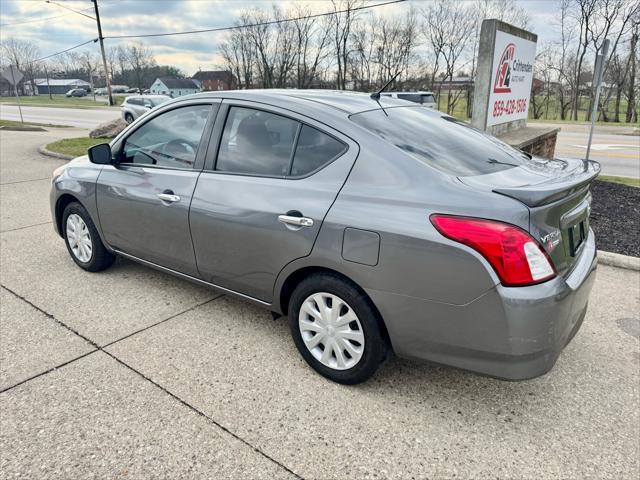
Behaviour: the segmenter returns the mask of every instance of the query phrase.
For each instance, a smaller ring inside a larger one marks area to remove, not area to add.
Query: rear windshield
[[[351,120],[374,133],[419,160],[446,173],[458,176],[467,176],[487,174],[522,165],[528,159],[527,155],[461,121],[426,108],[425,107],[397,107],[373,110],[352,115]]]

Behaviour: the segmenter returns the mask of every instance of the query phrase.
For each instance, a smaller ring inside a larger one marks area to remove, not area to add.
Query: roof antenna
[[[380,99],[381,93],[398,77],[401,72],[399,70],[388,82],[377,91],[373,93],[370,94],[370,98],[376,100]]]

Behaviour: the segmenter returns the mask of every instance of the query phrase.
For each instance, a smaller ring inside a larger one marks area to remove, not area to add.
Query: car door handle
[[[297,226],[302,227],[311,227],[314,223],[313,219],[306,217],[286,215],[278,215],[278,221],[285,224]]]
[[[161,194],[157,194],[157,197],[166,202],[173,203],[180,201],[180,196],[170,193],[159,193]]]

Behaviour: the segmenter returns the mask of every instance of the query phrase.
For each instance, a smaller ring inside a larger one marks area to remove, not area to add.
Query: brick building
[[[202,90],[206,91],[233,90],[237,89],[237,78],[229,71],[198,71],[192,78],[200,82]]]

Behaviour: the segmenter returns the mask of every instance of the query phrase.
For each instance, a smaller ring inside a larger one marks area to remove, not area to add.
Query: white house
[[[199,92],[202,90],[198,86],[192,79],[183,79],[168,77],[160,77],[154,81],[150,88],[150,94],[168,95],[174,98]]]

